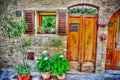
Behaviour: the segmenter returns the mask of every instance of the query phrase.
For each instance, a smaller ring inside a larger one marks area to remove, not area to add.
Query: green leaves
[[[97,9],[87,8],[72,8],[74,9],[69,9],[68,13],[71,14],[98,14],[98,10]]]
[[[57,75],[57,74],[61,76],[62,74],[66,73],[67,70],[69,70],[69,64],[68,60],[65,59],[61,53],[57,53],[52,59],[52,70],[53,74]]]
[[[27,48],[31,46],[32,43],[31,40],[28,40],[24,39],[22,45],[23,48]]]
[[[41,30],[44,30],[45,33],[55,33],[56,20],[56,17],[54,16],[42,16],[42,23]]]
[[[40,59],[38,59],[38,62],[36,66],[36,69],[41,72],[47,72],[51,71],[51,61],[49,56],[45,55],[41,55]]]
[[[22,34],[23,33],[25,32],[27,28],[27,24],[25,20],[22,18],[17,19],[19,20],[14,20],[10,18],[8,18],[7,22],[8,26],[6,27],[6,31],[7,35],[11,38],[12,37],[20,37]]]
[[[62,74],[66,73],[67,69],[68,71],[70,66],[68,60],[67,61],[61,53],[58,53],[54,56],[53,57],[51,60],[48,56],[44,55],[41,55],[40,59],[38,59],[38,62],[36,66],[36,69],[41,72],[46,72],[53,71],[51,72],[55,75],[57,75],[57,74],[61,76]]]
[[[62,42],[60,38],[53,38],[50,43],[52,47],[58,47],[63,44],[62,43]]]
[[[26,76],[27,75],[29,75],[31,68],[32,67],[27,64],[18,64],[16,68],[15,69],[16,74],[19,75],[17,74],[22,74]]]

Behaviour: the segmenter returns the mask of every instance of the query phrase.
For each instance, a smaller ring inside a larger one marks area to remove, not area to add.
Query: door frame
[[[96,39],[95,40],[96,42],[94,43],[95,44],[95,48],[94,49],[96,50],[94,52],[95,52],[95,62],[94,62],[94,65],[96,65],[96,55],[97,55],[97,33],[98,33],[98,25],[97,24],[98,24],[98,15],[68,15],[68,19],[69,19],[69,16],[74,18],[75,17],[75,18],[80,18],[80,16],[82,16],[83,19],[83,16],[90,17],[90,16],[96,17],[97,16],[97,23],[96,23],[96,29],[95,29],[96,30],[95,32],[96,32],[96,36],[95,37],[96,37]],[[83,50],[82,47],[78,46],[78,50],[80,49],[82,49],[82,50],[79,50],[82,51],[82,52],[80,52],[78,51],[78,55],[81,56],[81,57],[79,57],[78,62],[80,64],[80,68],[82,66],[82,55],[83,55]],[[67,36],[69,35],[69,27],[70,25],[69,25],[69,20],[68,20],[68,35]],[[69,53],[67,52],[67,56],[66,56],[69,61]],[[80,39],[80,37],[82,37],[82,36],[80,36],[80,31],[78,32],[79,38]],[[67,49],[68,49],[68,38],[67,38]],[[83,35],[83,30],[81,35]],[[82,23],[84,22],[82,21]],[[79,41],[80,42],[80,40]],[[82,25],[83,25],[83,24]],[[80,44],[79,44],[80,45]],[[95,66],[94,66],[95,67]],[[80,70],[81,70],[81,69]]]

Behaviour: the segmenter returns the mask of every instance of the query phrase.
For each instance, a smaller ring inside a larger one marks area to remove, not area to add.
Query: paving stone
[[[87,73],[83,72],[71,73],[70,72],[66,74],[66,79],[64,80],[120,80],[120,77],[119,72],[115,71],[112,70],[113,73],[114,71],[115,75],[106,73],[102,75],[101,74]],[[4,69],[0,69],[0,80],[17,80],[17,77],[15,77],[15,74],[14,70]],[[38,72],[31,72],[32,80],[43,80],[39,77],[42,75]],[[56,76],[52,75],[51,76],[51,80],[57,80]],[[115,73],[116,72],[118,73]]]
[[[120,71],[118,70],[106,70],[105,73],[117,75],[120,75]]]

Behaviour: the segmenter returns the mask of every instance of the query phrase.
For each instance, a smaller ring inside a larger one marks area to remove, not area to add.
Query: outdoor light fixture
[[[106,23],[102,23],[98,25],[102,28],[105,28],[106,27]]]
[[[106,40],[106,36],[103,32],[101,35],[100,33],[99,39],[100,37],[100,41],[102,41]]]

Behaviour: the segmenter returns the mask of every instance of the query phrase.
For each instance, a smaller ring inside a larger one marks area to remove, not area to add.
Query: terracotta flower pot
[[[58,80],[65,80],[65,74],[64,74],[61,76],[57,75]]]
[[[21,74],[19,74],[18,77],[19,80],[30,80],[30,75],[26,76],[25,76]]]
[[[42,72],[41,75],[42,73],[42,78],[46,80],[50,80],[50,73],[48,72]]]

